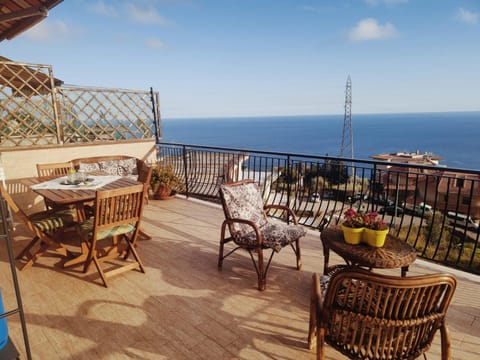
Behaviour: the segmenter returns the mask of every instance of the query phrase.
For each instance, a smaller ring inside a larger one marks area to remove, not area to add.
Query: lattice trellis
[[[0,101],[1,109],[0,138],[0,147],[27,146],[84,142],[100,142],[155,138],[156,121],[153,110],[158,114],[158,93],[152,94],[148,91],[138,91],[115,89],[107,89],[65,86],[60,86],[61,81],[54,79],[51,67],[46,65],[22,64],[9,61],[0,61]]]
[[[1,112],[0,135],[0,146],[23,146],[42,145],[58,142],[58,136],[54,104],[54,80],[51,67],[46,65],[36,65],[30,66],[13,62],[0,62],[0,108]]]
[[[74,142],[107,141],[113,141],[133,139],[150,138],[154,137],[155,133],[153,122],[152,104],[149,92],[122,90],[82,88],[72,87],[58,87],[60,111],[64,133],[64,141],[70,143]]]

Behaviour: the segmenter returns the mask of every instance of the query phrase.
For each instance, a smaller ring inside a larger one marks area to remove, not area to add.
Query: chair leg
[[[316,300],[315,293],[313,285],[311,286],[310,297],[310,316],[309,320],[308,341],[308,346],[310,350],[313,349],[315,337],[316,337],[317,327],[317,315]]]
[[[440,328],[441,338],[441,358],[442,360],[451,359],[451,342],[448,328],[445,320]]]
[[[266,287],[266,275],[264,267],[263,252],[263,251],[260,247],[258,250],[257,248],[258,262],[258,290],[260,291],[264,291]]]
[[[301,254],[300,241],[298,238],[296,241],[296,250],[295,252],[296,254],[297,270],[301,270],[302,266]]]
[[[107,282],[106,277],[102,269],[96,256],[97,255],[94,255],[93,260],[94,263],[100,276],[103,283],[104,287],[108,288],[108,286]]]
[[[222,225],[221,232],[221,236],[219,248],[218,266],[218,270],[222,270],[223,262],[224,257],[223,256],[224,251],[225,233],[226,227],[226,223],[223,223]]]
[[[128,247],[133,255],[135,259],[135,260],[138,264],[141,272],[144,273],[145,273],[145,269],[141,260],[138,254],[135,249],[134,245],[130,242],[128,238],[125,238],[126,242],[127,240]],[[123,259],[126,260],[126,258]]]
[[[38,251],[34,254],[32,256],[29,252],[30,258],[24,265],[20,270],[22,271],[27,269],[31,267],[36,261],[36,260],[42,256],[47,252],[49,248],[49,244],[43,242],[40,247]]]
[[[35,236],[21,252],[16,256],[16,260],[20,260],[21,259],[25,256],[27,255],[27,258],[30,259],[32,255],[31,256],[30,249],[40,240],[39,237]]]

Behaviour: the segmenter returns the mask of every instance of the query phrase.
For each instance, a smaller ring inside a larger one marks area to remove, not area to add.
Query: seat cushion
[[[66,209],[52,210],[40,212],[32,214],[28,217],[31,222],[38,228],[43,232],[47,232],[54,231],[58,230],[64,227],[72,226],[76,220],[76,210],[68,208]]]
[[[263,238],[263,247],[267,248],[271,248],[277,252],[281,250],[285,246],[297,240],[306,234],[305,229],[299,225],[288,224],[276,222],[269,222],[259,229]],[[240,246],[250,248],[256,248],[258,243],[255,232],[252,231],[243,236],[235,235],[233,237],[235,243]]]
[[[129,233],[135,230],[135,226],[131,224],[125,224],[113,227],[109,229],[103,230],[97,233],[97,240],[99,240],[115,236]],[[79,224],[79,228],[80,236],[84,239],[90,240],[93,236],[94,218],[91,218]]]
[[[228,217],[232,219],[242,219],[249,220],[255,223],[260,227],[264,226],[267,222],[267,220],[263,208],[263,200],[257,184],[253,183],[231,186],[221,186],[220,190],[224,201],[224,209]],[[252,227],[246,224],[238,224],[238,223],[233,226],[238,236],[242,236],[247,234],[252,231]]]

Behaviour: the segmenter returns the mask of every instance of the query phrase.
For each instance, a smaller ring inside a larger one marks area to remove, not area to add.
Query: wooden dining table
[[[37,188],[43,184],[47,184],[59,177],[51,176],[49,177],[35,177],[21,180],[23,185],[31,187],[34,192],[58,206],[65,206],[70,205],[75,207],[77,211],[77,221],[81,222],[86,220],[86,216],[85,205],[94,201],[96,197],[96,191],[101,190],[111,190],[141,184],[142,183],[127,177],[119,177],[107,183],[100,187],[90,188],[81,185],[61,186],[61,188]],[[81,247],[80,255],[77,256],[64,262],[63,266],[67,267],[80,264],[86,260],[88,253],[87,245],[82,242]],[[101,181],[103,174],[96,174],[91,176]]]
[[[53,188],[32,188],[33,191],[56,205],[60,206],[73,205],[77,208],[78,221],[85,221],[85,204],[95,200],[96,192],[98,190],[112,190],[124,187],[141,184],[140,182],[127,177],[118,177],[118,179],[110,182],[99,188],[87,188],[77,185],[73,185],[55,189]],[[55,179],[55,177],[37,177],[33,178],[30,178],[23,182],[27,186],[37,185],[44,182]],[[103,176],[101,175],[93,175],[99,179]]]

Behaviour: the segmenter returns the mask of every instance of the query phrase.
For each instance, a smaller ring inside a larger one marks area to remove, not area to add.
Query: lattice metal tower
[[[342,140],[340,152],[340,157],[350,157],[352,160],[354,157],[353,139],[352,122],[352,115],[351,111],[352,107],[352,86],[350,74],[347,79],[346,85],[345,98],[345,108],[343,128],[342,135]]]

